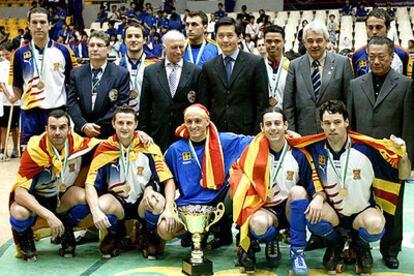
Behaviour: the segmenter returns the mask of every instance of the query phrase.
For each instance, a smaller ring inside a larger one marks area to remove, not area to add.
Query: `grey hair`
[[[185,36],[180,32],[176,30],[169,30],[162,38],[163,46],[165,47],[168,41],[171,40],[183,40],[181,41],[185,42]]]
[[[303,38],[306,39],[307,33],[311,31],[317,32],[318,33],[322,33],[325,39],[328,40],[329,40],[329,35],[326,28],[325,24],[318,20],[315,20],[306,25],[303,30]]]
[[[96,30],[98,31],[94,31],[90,36],[88,42],[93,38],[97,38],[103,40],[106,46],[108,46],[110,44],[110,40],[109,35],[105,32],[101,30]]]

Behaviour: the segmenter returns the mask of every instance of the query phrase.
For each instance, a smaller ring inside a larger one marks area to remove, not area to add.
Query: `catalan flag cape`
[[[18,171],[17,181],[13,187],[13,191],[19,186],[30,189],[33,177],[40,173],[46,168],[53,166],[54,173],[60,173],[63,166],[62,162],[64,159],[66,154],[64,148],[61,153],[61,161],[56,157],[52,148],[52,144],[50,143],[46,132],[39,136],[33,136],[29,141],[25,151],[23,153]],[[83,155],[93,149],[96,145],[100,143],[100,140],[93,138],[84,138],[75,133],[68,135],[69,151],[68,159]]]
[[[201,186],[205,189],[219,190],[226,180],[226,177],[223,152],[218,132],[216,127],[211,121],[207,129],[206,142],[206,146],[203,157],[202,164],[202,177]],[[189,131],[186,125],[183,124],[177,128],[175,133],[177,137],[180,137],[185,139],[189,139]],[[207,108],[200,104],[193,104],[186,109],[184,113],[191,108],[196,108],[204,112],[205,116],[209,119],[209,114]]]
[[[373,183],[374,198],[377,204],[386,212],[394,216],[395,213],[401,186],[401,181],[398,179],[392,179],[388,176],[380,174],[382,170],[375,170],[375,177]],[[348,131],[348,134],[353,144],[357,144],[360,143],[368,145],[377,150],[381,156],[386,162],[383,163],[387,166],[386,170],[394,170],[398,173],[398,165],[399,161],[406,151],[406,148],[395,148],[392,142],[388,139],[377,139],[352,131]],[[291,139],[289,143],[297,148],[305,148],[317,142],[324,141],[326,137],[324,133],[320,134]],[[383,166],[382,162],[372,165],[376,166]]]
[[[117,138],[116,134],[104,141],[99,145],[95,152],[88,174],[85,185],[93,185],[97,176],[98,170],[107,164],[112,162],[118,159],[120,155],[120,145]],[[133,141],[132,141],[130,154],[129,155],[129,160],[136,160],[138,153],[150,154],[153,159],[160,183],[173,177],[172,174],[166,164],[165,164],[163,155],[160,149],[157,145],[151,145],[147,147],[143,145],[140,141],[138,137],[137,132],[135,132]]]

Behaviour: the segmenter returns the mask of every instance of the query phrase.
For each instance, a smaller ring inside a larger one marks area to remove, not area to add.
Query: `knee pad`
[[[158,220],[160,216],[161,215],[156,215],[154,214],[150,211],[146,210],[144,214],[145,221],[146,221],[145,225],[146,229],[150,231],[154,230],[157,226]]]
[[[24,220],[18,220],[11,216],[10,219],[10,223],[13,229],[18,232],[23,232],[27,229],[31,227],[35,224],[36,217],[34,216],[30,216],[28,219]]]
[[[272,225],[272,226],[268,228],[268,229],[265,233],[261,235],[257,235],[254,231],[250,231],[250,235],[257,240],[262,241],[269,242],[274,241],[278,234],[278,231],[275,226]]]
[[[118,219],[115,215],[109,214],[106,215],[111,225],[108,229],[108,231],[112,232],[116,232],[116,231],[118,228]]]
[[[307,225],[310,231],[314,234],[318,236],[324,237],[328,239],[328,240],[332,240],[336,238],[337,234],[332,224],[326,221],[319,221],[318,223],[314,224],[310,223],[310,221],[308,220],[306,220]]]
[[[79,204],[70,209],[68,212],[64,223],[68,226],[73,227],[75,226],[86,217],[87,217],[90,212],[89,206],[86,204]]]
[[[372,234],[368,233],[368,232],[365,228],[361,227],[358,231],[358,235],[361,240],[367,243],[373,242],[377,241],[381,239],[385,232],[385,229],[383,229],[381,233],[376,234]]]

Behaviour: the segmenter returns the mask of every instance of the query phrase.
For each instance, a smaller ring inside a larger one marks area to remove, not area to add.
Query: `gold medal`
[[[339,190],[339,195],[343,197],[346,197],[348,193],[347,189],[345,188],[341,188],[340,192]]]
[[[60,193],[64,193],[65,192],[67,188],[65,184],[61,183],[63,184],[60,184],[59,189]]]
[[[40,79],[37,85],[37,88],[41,90],[42,89],[46,86],[45,85]]]
[[[130,93],[130,99],[136,99],[138,96],[138,92],[135,90],[131,90]]]
[[[274,106],[278,104],[278,103],[277,99],[272,96],[270,97],[269,98],[269,105],[273,107]]]

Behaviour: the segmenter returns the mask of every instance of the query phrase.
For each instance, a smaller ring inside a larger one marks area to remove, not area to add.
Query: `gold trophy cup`
[[[215,207],[204,205],[191,205],[179,207],[175,206],[174,211],[177,221],[183,225],[186,231],[192,234],[192,241],[194,246],[190,258],[183,260],[182,267],[182,272],[188,275],[213,275],[213,269],[212,262],[206,258],[205,258],[201,247],[201,243],[204,233],[208,232],[211,226],[219,221],[224,214],[225,210],[224,204],[221,202]],[[214,216],[212,221],[209,223],[211,216]]]

